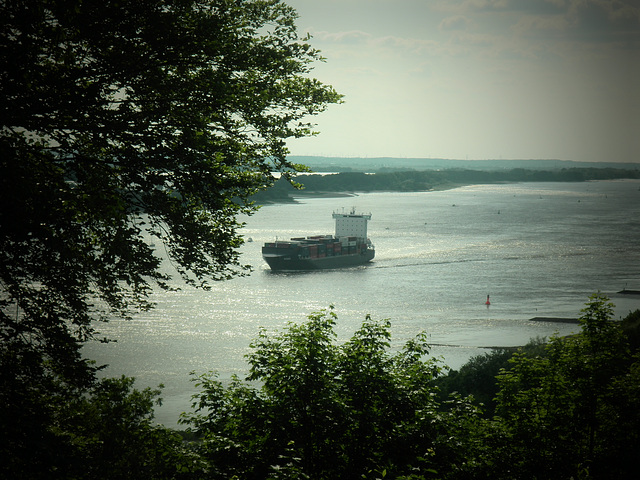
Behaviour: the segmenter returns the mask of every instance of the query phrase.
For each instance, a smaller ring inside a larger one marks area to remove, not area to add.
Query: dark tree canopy
[[[204,438],[202,453],[219,470],[215,478],[308,478],[319,479],[394,478],[430,478],[421,475],[437,465],[425,453],[448,441],[449,422],[453,419],[461,423],[467,403],[458,401],[452,412],[439,412],[433,382],[441,370],[437,360],[426,357],[429,352],[425,334],[418,334],[395,353],[391,353],[391,325],[389,320],[375,321],[369,317],[347,342],[338,345],[335,330],[337,315],[332,309],[313,313],[305,324],[289,324],[286,331],[270,336],[263,330],[251,346],[253,351],[247,356],[250,366],[247,384],[236,377],[226,386],[210,373],[197,378],[201,392],[194,397],[196,414],[183,416],[183,423],[188,424]],[[454,448],[442,447],[453,455]]]
[[[308,118],[341,99],[335,90],[308,76],[312,63],[323,59],[295,30],[296,11],[278,0],[121,0],[117,1],[6,0],[0,6],[0,87],[3,100],[0,148],[0,296],[4,340],[29,335],[32,342],[84,340],[93,333],[89,324],[102,304],[102,312],[126,315],[146,305],[146,295],[155,282],[165,287],[168,277],[159,270],[160,260],[144,236],[155,235],[186,282],[199,286],[245,272],[236,248],[242,243],[238,215],[255,211],[248,197],[273,182],[272,172],[293,172],[304,168],[286,161],[286,138],[313,135]]]

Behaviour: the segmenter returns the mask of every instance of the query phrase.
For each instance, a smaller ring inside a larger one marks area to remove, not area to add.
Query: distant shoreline
[[[294,198],[301,198],[309,197],[320,198],[330,198],[353,197],[359,196],[360,194],[367,193],[373,193],[368,191],[336,191],[332,192],[322,191],[300,190],[290,195]],[[415,190],[421,192],[429,192],[444,191],[466,186],[475,185],[470,183],[471,184],[459,184],[437,185],[430,189],[422,190]],[[397,192],[397,190],[376,190],[377,193],[385,192],[390,193]]]
[[[362,194],[371,193],[374,192],[362,191],[333,191],[329,192],[323,191],[311,191],[299,190],[289,195],[288,199],[268,200],[261,203],[264,205],[268,205],[282,203],[299,203],[299,199],[310,198],[343,198],[356,197]],[[420,192],[431,192],[444,191],[466,186],[475,185],[473,184],[462,184],[458,185],[440,185],[428,190],[416,190]],[[374,193],[391,192],[389,193],[398,192],[395,190],[378,190]]]
[[[273,186],[254,195],[251,199],[258,204],[295,203],[301,198],[335,198],[355,196],[362,193],[383,192],[431,192],[448,190],[465,186],[478,185],[553,182],[569,182],[576,183],[590,181],[621,180],[640,180],[640,169],[633,170],[609,168],[574,168],[549,171],[545,170],[527,170],[518,168],[513,170],[487,171],[458,169],[444,170],[413,170],[387,171],[375,173],[355,172],[344,172],[320,175],[308,174],[296,177],[295,181],[304,186],[302,190],[297,189],[285,178],[278,179]]]
[[[626,169],[632,170],[640,168],[640,164],[627,161],[609,161],[593,162],[573,160],[551,159],[476,159],[472,160],[437,158],[380,157],[333,157],[306,155],[288,155],[286,159],[294,163],[306,165],[316,172],[360,171],[373,172],[408,170],[435,170],[458,169],[494,171],[504,171],[513,169],[544,170],[553,170],[583,168],[603,168]]]

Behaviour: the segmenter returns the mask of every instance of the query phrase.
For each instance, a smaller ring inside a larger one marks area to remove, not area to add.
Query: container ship
[[[335,220],[335,235],[322,235],[294,238],[287,241],[266,242],[262,248],[262,256],[272,270],[277,271],[286,271],[328,269],[342,268],[361,265],[371,261],[375,255],[375,249],[367,235],[367,223],[371,218],[371,214],[357,214],[354,209],[349,213],[340,213],[334,212],[332,216]]]

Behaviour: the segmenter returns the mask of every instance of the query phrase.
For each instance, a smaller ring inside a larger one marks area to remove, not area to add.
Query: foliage
[[[496,414],[492,419],[479,410],[472,398],[437,391],[443,371],[436,360],[430,358],[423,334],[399,348],[392,346],[389,320],[373,321],[368,317],[349,340],[339,343],[335,331],[337,316],[332,309],[312,314],[303,325],[290,324],[284,332],[270,335],[261,330],[248,357],[250,368],[246,382],[236,378],[224,383],[209,373],[196,378],[201,391],[194,398],[195,411],[182,417],[191,430],[182,436],[152,424],[152,408],[159,395],[158,390],[133,391],[133,379],[108,379],[86,389],[73,388],[33,360],[22,368],[30,373],[14,379],[14,388],[0,391],[3,409],[0,476],[11,478],[293,478],[504,479],[635,478],[634,460],[640,447],[640,354],[630,352],[623,324],[633,323],[633,313],[623,322],[611,322],[611,306],[605,297],[595,294],[582,312],[580,333],[564,338],[554,337],[544,346],[538,342],[513,354],[508,366],[497,375]],[[498,354],[476,358],[459,370],[467,374],[456,377],[459,392],[477,389],[503,357]],[[4,363],[29,360],[28,352],[4,359]],[[0,370],[3,383],[12,381],[6,371]]]
[[[60,441],[55,422],[62,409],[92,387],[96,370],[80,353],[81,344],[95,335],[93,321],[115,316],[125,317],[152,306],[147,298],[153,287],[169,288],[169,269],[161,268],[161,256],[168,256],[174,268],[186,283],[207,288],[210,282],[246,273],[248,267],[240,264],[237,248],[242,244],[238,216],[256,211],[249,196],[274,182],[272,171],[287,174],[305,169],[286,160],[286,138],[313,135],[309,118],[341,98],[334,90],[309,76],[312,64],[323,59],[295,30],[296,11],[279,0],[106,0],[101,2],[74,0],[8,0],[0,3],[0,92],[3,98],[0,148],[0,390],[7,417],[2,419],[17,451],[3,450],[3,458],[19,459],[28,444],[46,452],[46,446]]]
[[[640,350],[640,309],[630,312],[623,320],[621,325],[624,332],[627,338],[632,352],[636,352]]]
[[[472,417],[473,407],[462,401],[448,414],[441,414],[432,381],[441,371],[435,360],[425,358],[429,350],[421,334],[394,354],[390,354],[390,324],[388,320],[374,322],[368,317],[351,339],[340,345],[336,344],[335,325],[338,316],[331,310],[310,315],[308,322],[301,325],[290,324],[286,332],[269,337],[263,330],[252,345],[253,351],[248,357],[250,368],[247,385],[236,378],[226,387],[212,373],[197,377],[201,392],[195,396],[195,414],[185,416],[182,421],[206,437],[204,455],[220,469],[219,478],[318,478],[375,478],[383,472],[389,479],[404,475],[430,475],[441,466],[433,458],[442,450],[442,460],[459,459],[463,448],[448,441],[454,427],[464,431],[464,418]]]
[[[117,479],[146,478],[151,479],[190,478],[189,474],[204,470],[204,465],[178,435],[162,427],[153,425],[153,407],[161,391],[148,389],[140,391],[133,389],[133,378],[122,377],[118,379],[104,379],[86,391],[74,390],[63,397],[55,393],[58,389],[45,385],[46,391],[38,395],[24,395],[27,401],[39,400],[41,410],[24,405],[34,417],[32,424],[11,424],[11,417],[3,418],[3,427],[14,426],[10,429],[3,428],[3,437],[0,452],[4,460],[0,466],[0,477],[16,479],[88,479],[102,478]],[[16,415],[21,421],[24,415]]]
[[[241,243],[236,215],[254,211],[247,197],[273,182],[271,171],[296,171],[304,167],[286,162],[285,138],[311,135],[311,125],[301,120],[340,100],[334,90],[308,77],[311,63],[322,57],[297,35],[294,10],[277,0],[230,1],[159,0],[104,2],[14,0],[2,3],[0,84],[3,100],[3,123],[0,133],[0,238],[2,305],[17,305],[36,331],[65,318],[75,325],[74,337],[83,338],[92,333],[89,323],[98,296],[111,312],[126,316],[133,308],[149,306],[145,299],[151,281],[166,287],[167,275],[158,269],[160,260],[146,239],[149,234],[161,240],[178,271],[188,283],[206,286],[208,278],[222,279],[242,272],[246,267],[239,264],[237,248]],[[17,324],[5,315],[2,320],[13,329],[24,329],[29,322]]]
[[[454,392],[459,394],[463,397],[472,397],[474,403],[481,407],[485,417],[489,418],[493,417],[496,404],[495,399],[498,390],[495,378],[502,369],[509,369],[511,359],[515,351],[529,355],[535,355],[544,353],[544,339],[537,338],[531,340],[526,346],[516,348],[497,348],[485,354],[471,357],[459,370],[452,370],[446,375],[439,378],[436,382],[440,391],[440,397],[444,400]]]
[[[504,478],[575,478],[588,476],[592,478],[631,478],[631,466],[640,446],[638,433],[640,425],[640,387],[637,358],[631,355],[619,322],[611,322],[612,308],[606,297],[596,294],[591,297],[580,319],[582,333],[565,338],[553,337],[547,346],[545,356],[531,357],[521,353],[514,355],[511,369],[502,371],[498,378],[497,421],[501,428],[501,448],[496,449],[495,461]]]
[[[236,378],[226,386],[211,374],[198,377],[201,392],[195,398],[196,413],[184,416],[184,421],[205,438],[201,452],[215,469],[218,478],[426,478],[458,479],[511,478],[634,478],[633,461],[640,445],[640,356],[631,354],[620,323],[611,321],[611,305],[604,296],[592,296],[580,320],[582,332],[566,338],[554,337],[545,345],[538,340],[512,354],[501,352],[476,358],[459,370],[465,374],[446,379],[434,359],[424,359],[429,352],[422,335],[391,355],[389,321],[373,322],[368,318],[350,340],[338,346],[333,328],[337,318],[332,310],[311,315],[307,324],[289,326],[286,332],[269,337],[262,331],[249,356],[251,369],[247,384]],[[496,391],[496,417],[481,412],[473,399],[451,391],[454,385],[458,391]],[[511,358],[494,381],[491,377],[508,354]]]

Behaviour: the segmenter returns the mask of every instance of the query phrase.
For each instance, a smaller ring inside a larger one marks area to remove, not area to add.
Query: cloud
[[[567,9],[566,16],[572,21],[574,25],[580,28],[589,29],[597,31],[608,30],[628,30],[635,31],[636,34],[640,34],[640,8],[637,1],[627,0],[572,0]]]
[[[531,15],[526,15],[519,18],[517,22],[510,28],[516,35],[525,35],[534,32],[540,32],[557,33],[566,31],[570,28],[570,23],[564,15],[541,16]]]
[[[358,30],[351,30],[349,31],[338,32],[316,31],[311,31],[312,36],[317,40],[320,40],[334,43],[353,44],[368,42],[371,38],[371,34]]]
[[[465,30],[468,26],[472,24],[472,21],[465,16],[461,15],[454,15],[456,16],[445,17],[440,23],[438,28],[442,31],[450,31]]]
[[[509,4],[509,0],[465,0],[462,4],[462,8],[470,10],[491,10],[502,9],[507,8]]]
[[[543,13],[547,13],[562,6],[564,0],[464,0],[459,5],[460,11],[477,12],[518,12],[525,11]]]
[[[386,35],[378,36],[359,30],[352,30],[350,31],[335,32],[319,31],[311,31],[312,36],[316,42],[325,42],[334,46],[344,47],[344,49],[356,49],[361,52],[365,51],[395,51],[395,54],[401,53],[406,53],[412,55],[423,53],[427,51],[432,52],[439,50],[442,46],[440,41],[429,38],[420,38],[406,37],[395,35]]]
[[[440,42],[434,40],[428,39],[408,38],[390,35],[377,38],[372,38],[370,44],[374,47],[386,48],[414,53],[419,53],[425,51],[432,51],[439,48]]]
[[[640,8],[633,5],[631,1],[613,0],[557,0],[554,7],[555,11],[542,14],[527,12],[521,15],[514,15],[512,19],[511,32],[517,36],[525,36],[531,39],[536,38],[543,43],[547,40],[571,42],[578,42],[584,44],[594,44],[601,43],[606,46],[623,41],[628,45],[640,46]]]
[[[408,75],[412,77],[422,79],[429,78],[433,77],[433,68],[428,64],[423,62],[419,64],[408,70]]]

